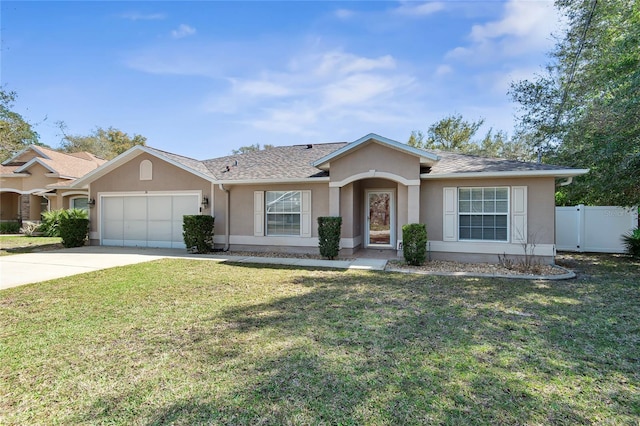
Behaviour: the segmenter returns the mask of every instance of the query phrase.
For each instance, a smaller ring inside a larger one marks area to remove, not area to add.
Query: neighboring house
[[[543,262],[552,262],[555,254],[554,236],[556,179],[564,179],[564,183],[587,170],[422,150],[371,133],[351,143],[332,143],[278,147],[203,161],[188,158],[144,146],[134,147],[72,184],[74,188],[89,187],[92,202],[90,244],[125,246],[184,247],[182,236],[182,216],[186,214],[204,214],[215,216],[215,245],[223,249],[318,252],[317,218],[321,216],[342,216],[341,249],[346,255],[362,248],[398,250],[404,223],[426,223],[431,258],[497,262],[499,255],[522,255],[526,244]]]
[[[0,164],[0,221],[12,221],[35,222],[40,220],[42,212],[49,210],[73,208],[87,208],[88,193],[86,189],[71,188],[70,184],[80,177],[97,168],[107,161],[85,152],[66,154],[44,147],[32,145]]]

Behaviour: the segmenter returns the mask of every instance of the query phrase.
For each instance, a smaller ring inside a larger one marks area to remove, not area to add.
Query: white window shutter
[[[311,190],[302,190],[301,193],[302,200],[301,207],[301,237],[305,237],[310,238],[312,234],[311,211]]]
[[[457,241],[458,232],[457,231],[457,215],[458,211],[457,206],[457,187],[445,187],[443,190],[443,241]]]
[[[265,206],[264,195],[264,191],[254,191],[254,236],[264,236],[265,234],[264,230],[265,220],[264,216]]]
[[[510,190],[512,191],[511,210],[511,219],[512,241],[514,243],[526,243],[528,234],[527,225],[527,186],[515,186]]]

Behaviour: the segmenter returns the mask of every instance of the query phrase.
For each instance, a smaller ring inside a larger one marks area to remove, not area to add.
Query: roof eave
[[[516,171],[490,172],[460,172],[437,174],[420,174],[420,179],[428,180],[439,179],[462,179],[485,178],[506,178],[529,177],[547,177],[562,178],[573,177],[585,174],[589,172],[589,169],[560,169],[556,170],[538,170]]]
[[[215,183],[217,184],[230,185],[243,185],[266,184],[279,184],[302,183],[323,183],[331,181],[329,177],[308,177],[306,178],[288,178],[280,179],[276,178],[262,179],[241,179],[217,180]]]
[[[177,167],[212,183],[218,183],[214,177],[206,175],[172,159],[163,155],[159,152],[141,145],[136,145],[113,159],[95,169],[77,180],[69,187],[74,188],[83,188],[95,180],[105,175],[123,164],[144,153],[151,155]]]
[[[344,155],[350,151],[367,142],[373,140],[395,149],[418,156],[421,164],[432,165],[440,159],[437,155],[424,151],[385,137],[370,132],[370,134],[358,139],[331,153],[313,162],[312,165],[322,170],[329,170],[329,165],[331,160],[336,159]]]

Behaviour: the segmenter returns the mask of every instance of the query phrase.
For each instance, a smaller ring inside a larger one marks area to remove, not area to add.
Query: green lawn
[[[580,272],[577,280],[555,282],[437,277],[349,271],[323,271],[226,265],[207,261],[167,259],[0,291],[0,424],[376,424],[637,424],[640,420],[640,264],[618,256],[575,256],[565,262]]]
[[[53,250],[63,248],[60,237],[27,237],[23,235],[2,235],[0,238],[0,256],[13,254],[28,253],[35,251]]]

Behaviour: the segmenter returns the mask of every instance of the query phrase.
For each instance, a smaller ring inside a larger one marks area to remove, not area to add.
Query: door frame
[[[391,249],[395,248],[396,240],[396,188],[369,188],[365,190],[364,205],[363,213],[364,211],[364,248],[378,248]],[[390,204],[389,208],[390,212],[389,224],[390,232],[390,244],[378,244],[370,242],[370,228],[369,205],[369,198],[372,193],[390,193]]]

